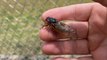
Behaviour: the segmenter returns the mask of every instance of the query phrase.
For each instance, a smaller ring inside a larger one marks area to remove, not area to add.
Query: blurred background
[[[91,2],[91,0],[0,0],[0,55],[37,55],[42,54],[41,49],[40,51],[41,43],[41,42],[38,35],[39,33],[40,27],[41,27],[43,23],[40,18],[40,17],[44,11],[45,11],[52,8],[64,6],[74,4],[80,3],[84,3]]]

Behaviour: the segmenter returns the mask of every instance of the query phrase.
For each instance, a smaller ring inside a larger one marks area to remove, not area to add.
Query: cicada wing
[[[77,34],[77,30],[70,26],[70,32],[69,33],[71,41],[72,40],[77,40],[78,38]]]

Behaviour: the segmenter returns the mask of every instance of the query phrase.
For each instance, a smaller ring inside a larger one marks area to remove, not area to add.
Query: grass
[[[41,43],[41,42],[38,35],[39,33],[39,32],[42,22],[40,19],[41,14],[45,11],[52,8],[57,7],[68,5],[74,4],[77,3],[85,2],[89,2],[89,0],[1,0],[0,5],[0,54],[9,54],[14,55],[12,54],[21,55],[28,55],[26,54],[30,55],[41,54],[41,49],[40,51]]]

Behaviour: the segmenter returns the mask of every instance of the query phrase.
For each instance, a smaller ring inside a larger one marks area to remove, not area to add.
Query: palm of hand
[[[99,6],[95,6],[95,8],[93,10],[89,19],[89,33],[88,38],[90,47],[89,47],[92,54],[95,60],[107,60],[107,9],[106,9],[100,5],[101,6],[97,5]]]

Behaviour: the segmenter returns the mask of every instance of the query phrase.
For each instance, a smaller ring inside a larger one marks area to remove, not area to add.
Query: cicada
[[[58,32],[61,37],[60,40],[76,40],[77,39],[77,35],[76,30],[67,24],[66,24],[63,22],[61,22],[56,19],[51,17],[47,17],[45,21],[45,25],[43,26],[47,26],[51,29],[57,32]]]

